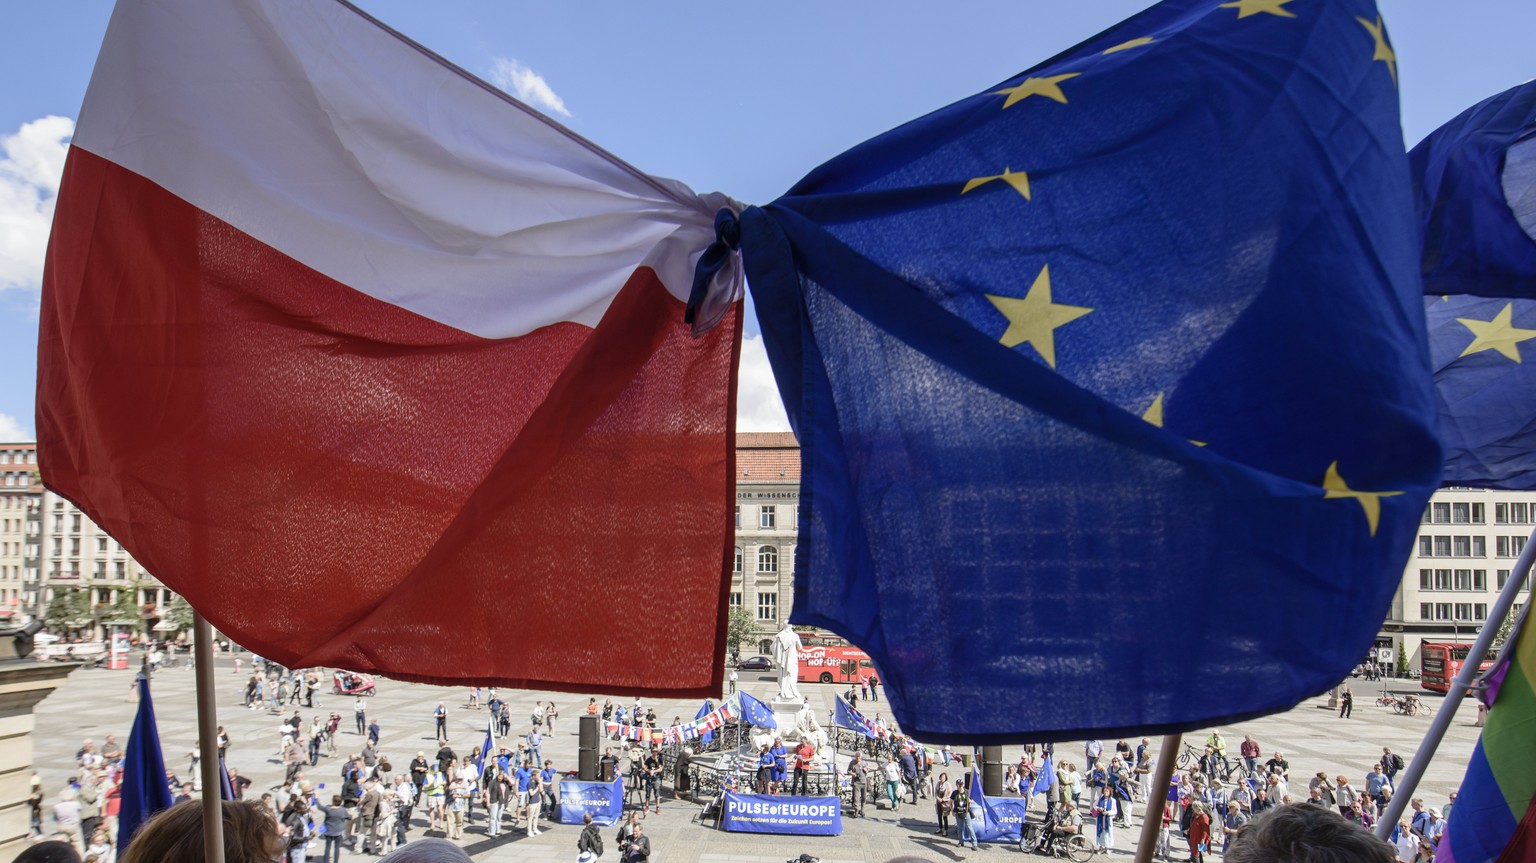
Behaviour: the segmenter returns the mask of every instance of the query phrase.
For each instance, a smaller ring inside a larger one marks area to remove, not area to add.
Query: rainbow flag
[[[1536,767],[1536,632],[1527,627],[1528,608],[1512,636],[1514,645],[1488,675],[1488,686],[1482,697],[1490,710],[1479,742],[1474,751],[1436,857],[1439,863],[1515,863],[1536,860]]]

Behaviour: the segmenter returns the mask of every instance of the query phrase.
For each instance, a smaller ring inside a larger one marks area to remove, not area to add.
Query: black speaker
[[[990,796],[1001,796],[1003,792],[1003,786],[1005,771],[1001,746],[983,746],[982,751],[982,782],[983,792]]]
[[[594,781],[598,779],[597,772],[599,736],[598,717],[590,715],[581,715],[578,719],[579,738],[578,743],[578,773],[580,781]]]

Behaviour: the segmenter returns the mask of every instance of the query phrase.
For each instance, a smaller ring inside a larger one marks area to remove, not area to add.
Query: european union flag
[[[1531,410],[1536,403],[1536,299],[1499,299],[1464,295],[1424,297],[1440,413],[1440,431],[1445,450],[1444,484],[1450,485],[1525,490],[1536,489],[1536,431]]]
[[[1423,240],[1423,273],[1426,293],[1536,298],[1536,82],[1530,82],[1479,102],[1432,133],[1410,152]]]
[[[833,628],[871,653],[903,730],[921,739],[985,743],[1184,730],[1282,710],[1337,683],[1369,646],[1402,573],[1421,510],[1440,477],[1411,192],[1398,115],[1395,54],[1373,2],[1168,0],[1016,77],[865,143],[817,169],[775,203],[742,213],[741,244],[775,373],[802,447],[803,474],[793,622]]]
[[[141,698],[125,749],[117,840],[118,849],[127,849],[133,837],[144,822],[173,804],[155,717],[148,679],[141,675],[136,680]]]

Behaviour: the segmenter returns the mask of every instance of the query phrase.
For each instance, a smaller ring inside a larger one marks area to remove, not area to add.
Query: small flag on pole
[[[118,831],[118,849],[125,850],[141,825],[159,811],[169,808],[173,803],[156,723],[148,679],[141,675],[138,679],[140,698],[138,708],[127,743],[124,761]]]

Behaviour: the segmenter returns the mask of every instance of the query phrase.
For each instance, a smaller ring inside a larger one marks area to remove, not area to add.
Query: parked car
[[[758,655],[738,662],[736,666],[738,670],[757,671],[763,671],[772,670],[774,666],[772,659],[766,656]]]

